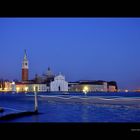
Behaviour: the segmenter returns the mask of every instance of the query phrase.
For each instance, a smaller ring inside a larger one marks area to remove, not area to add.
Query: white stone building
[[[86,90],[88,92],[107,92],[108,90],[107,86],[107,82],[99,81],[80,81],[76,83],[69,83],[69,91],[75,92],[74,91],[78,92],[82,92]]]
[[[68,82],[65,81],[65,77],[62,75],[60,74],[53,79],[55,80],[50,83],[50,91],[68,91]]]
[[[31,92],[35,92],[33,91],[40,92],[46,92],[47,91],[47,87],[46,84],[29,84],[28,87],[28,91]]]
[[[15,82],[12,82],[11,86],[11,90],[12,92],[16,92],[16,86]]]
[[[39,92],[44,92],[48,91],[46,84],[41,84],[27,83],[16,83],[16,91],[19,92],[36,92],[34,91]]]

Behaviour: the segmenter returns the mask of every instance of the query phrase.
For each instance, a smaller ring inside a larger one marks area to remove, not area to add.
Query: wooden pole
[[[37,96],[37,92],[35,90],[35,112],[38,112],[38,103]]]

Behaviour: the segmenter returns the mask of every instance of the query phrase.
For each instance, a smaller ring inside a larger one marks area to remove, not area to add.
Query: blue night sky
[[[16,79],[21,80],[21,65],[24,53],[24,49],[28,50],[27,51],[27,55],[29,60],[29,78],[32,79],[36,73],[40,75],[47,71],[49,65],[54,74],[58,74],[60,72],[65,75],[67,81],[88,80],[105,80],[110,81],[115,80],[118,84],[119,88],[123,89],[127,88],[128,89],[140,88],[140,18],[0,18],[0,58],[1,62],[0,69],[0,78],[12,80],[12,79]]]

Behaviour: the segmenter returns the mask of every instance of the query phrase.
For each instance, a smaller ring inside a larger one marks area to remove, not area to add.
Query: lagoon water
[[[41,112],[41,114],[33,116],[24,117],[11,120],[6,122],[140,122],[140,93],[90,93],[86,95],[82,93],[72,93],[64,95],[65,94],[59,93],[38,93],[38,98],[39,112]],[[0,107],[4,107],[5,111],[6,112],[0,113],[0,116],[4,116],[4,115],[17,112],[28,111],[33,111],[34,109],[34,93],[14,93],[16,94],[8,93],[0,93]],[[92,102],[92,99],[96,101],[96,100],[100,99],[100,102]],[[112,101],[109,103],[108,105],[108,101]],[[4,122],[6,121],[0,121],[0,122]]]

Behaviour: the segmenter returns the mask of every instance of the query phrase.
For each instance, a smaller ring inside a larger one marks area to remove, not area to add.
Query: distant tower
[[[27,81],[28,79],[28,63],[26,51],[25,49],[24,54],[24,58],[22,62],[22,81]]]

